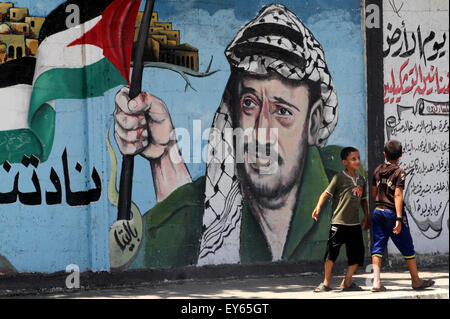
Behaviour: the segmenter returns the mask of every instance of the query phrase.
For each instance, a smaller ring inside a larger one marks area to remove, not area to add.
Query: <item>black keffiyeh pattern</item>
[[[332,79],[326,64],[324,53],[322,47],[298,17],[281,4],[275,4],[263,8],[260,14],[241,29],[225,52],[229,62],[233,66],[251,73],[262,75],[266,74],[271,70],[275,71],[287,79],[300,80],[309,80],[320,83],[323,105],[323,120],[316,145],[323,146],[337,124],[338,116],[337,108],[338,102]]]

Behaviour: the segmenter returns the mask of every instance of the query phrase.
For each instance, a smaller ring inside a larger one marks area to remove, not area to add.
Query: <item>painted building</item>
[[[145,59],[148,61],[163,62],[183,66],[197,72],[199,71],[199,62],[198,49],[191,45],[186,43],[180,44],[180,39],[181,35],[179,30],[172,30],[172,22],[158,22],[158,13],[154,12],[152,16],[149,29],[147,50]],[[134,41],[137,42],[139,28],[141,23],[143,12],[139,12],[136,23],[136,30],[134,36]]]
[[[11,7],[8,12],[9,18],[11,22],[17,22],[24,21],[25,19],[28,15],[28,9],[26,8],[19,8]]]
[[[2,64],[5,60],[6,61],[7,54],[6,51],[7,53],[7,48],[6,44],[2,43],[0,45],[0,62],[2,62]]]
[[[10,8],[14,7],[14,4],[10,2],[6,3],[2,3],[4,2],[0,3],[0,21],[2,21],[8,16],[8,12]]]
[[[0,45],[3,49],[0,49],[0,63],[3,63],[9,60],[17,59],[26,56],[35,56],[37,52],[39,31],[46,18],[29,16],[29,12],[27,8],[16,8],[13,3],[0,3]]]
[[[331,201],[326,202],[316,223],[311,217],[320,196],[335,175],[344,169],[339,153],[345,145],[358,148],[362,164],[358,172],[367,182],[356,186],[352,195],[358,201],[371,187],[371,169],[381,161],[379,147],[391,136],[400,139],[405,146],[404,167],[409,171],[405,202],[419,261],[432,255],[448,261],[448,22],[440,21],[449,13],[446,1],[404,4],[401,10],[381,1],[313,1],[305,0],[204,2],[157,0],[150,24],[145,59],[149,63],[143,72],[142,91],[147,93],[144,107],[125,104],[130,75],[128,65],[141,23],[143,6],[138,8],[118,0],[81,1],[80,27],[66,25],[65,0],[16,1],[0,4],[0,114],[0,272],[34,272],[51,273],[65,270],[68,265],[76,265],[82,270],[168,269],[212,265],[275,263],[322,264],[330,229]],[[123,176],[132,177],[130,212],[118,210],[120,194],[127,193],[120,186],[125,155],[134,154],[133,168]],[[381,24],[367,31],[368,4],[378,5]],[[366,261],[370,254],[368,232],[363,232]],[[390,256],[399,257],[394,247],[388,246]],[[345,262],[347,256],[342,248],[339,261]],[[239,144],[240,132],[244,132],[245,145]],[[373,113],[380,121],[369,120]]]

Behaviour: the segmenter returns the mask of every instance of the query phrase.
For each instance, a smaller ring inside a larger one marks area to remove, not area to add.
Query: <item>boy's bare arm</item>
[[[378,192],[378,188],[376,186],[372,186],[372,196],[375,200],[376,199]]]
[[[396,216],[398,217],[402,217],[403,205],[403,189],[398,187],[395,189],[394,198],[396,212]]]
[[[316,206],[312,214],[312,218],[317,222],[318,221],[318,217],[322,208],[322,207],[327,199],[332,196],[329,193],[325,192],[323,192],[320,197]]]
[[[361,202],[361,206],[363,210],[364,214],[364,216],[362,222],[363,230],[365,230],[365,231],[369,229],[369,217],[368,215],[369,211],[368,204],[368,200],[366,199],[362,199]]]
[[[394,197],[396,215],[397,219],[402,218],[403,204],[403,189],[397,187],[395,190]],[[401,220],[396,220],[396,223],[393,231],[395,235],[396,234],[400,233],[402,225]]]

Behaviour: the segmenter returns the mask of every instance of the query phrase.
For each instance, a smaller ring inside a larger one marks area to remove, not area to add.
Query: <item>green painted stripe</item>
[[[33,120],[30,124],[30,128],[35,135],[39,141],[41,152],[39,157],[41,162],[45,162],[48,158],[50,154],[53,145],[55,129],[55,125],[56,113],[54,109],[48,104],[44,103],[35,113]]]
[[[43,155],[43,149],[51,147],[53,143],[55,124],[48,126],[48,123],[54,123],[56,115],[55,110],[45,102],[37,112],[35,121],[33,123],[35,129],[21,129],[4,131],[0,131],[0,165],[6,161],[10,163],[20,163],[25,155],[29,156],[33,155],[39,158],[42,163],[48,158]],[[37,136],[34,132],[40,132],[42,136]]]
[[[18,130],[0,131],[0,164],[2,164],[6,161],[13,163],[20,163],[22,160],[24,155],[30,156],[33,155],[40,158],[42,153],[41,144],[37,138],[30,129],[20,129]]]
[[[98,62],[83,68],[73,69],[52,69],[40,75],[35,83],[31,99],[28,121],[30,128],[39,141],[42,150],[40,157],[42,162],[47,160],[50,154],[53,145],[55,126],[55,113],[53,109],[49,111],[50,106],[46,102],[58,99],[82,99],[101,96],[110,89],[119,85],[126,85],[127,83],[120,73],[109,60],[103,59]]]

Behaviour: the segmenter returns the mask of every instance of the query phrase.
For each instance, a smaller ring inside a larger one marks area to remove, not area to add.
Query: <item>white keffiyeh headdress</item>
[[[320,84],[321,95],[323,104],[323,116],[316,145],[323,146],[337,124],[338,116],[337,108],[338,102],[331,76],[326,65],[323,49],[319,43],[312,34],[303,24],[301,20],[284,6],[279,4],[273,4],[263,8],[255,19],[243,26],[226,50],[225,54],[231,66],[254,75],[266,75],[273,70],[288,79],[305,81],[309,80]],[[208,146],[208,152],[205,195],[205,210],[203,219],[204,231],[202,238],[198,265],[239,263],[240,228],[242,201],[240,186],[235,170],[235,153],[232,135],[225,132],[234,128],[232,121],[231,108],[228,101],[224,98],[215,116]]]

